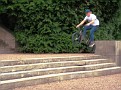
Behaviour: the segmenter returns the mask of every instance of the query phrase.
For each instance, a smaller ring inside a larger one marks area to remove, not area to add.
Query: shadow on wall
[[[4,28],[0,26],[0,48],[7,48],[15,50],[16,47],[15,42],[15,37],[9,32]]]

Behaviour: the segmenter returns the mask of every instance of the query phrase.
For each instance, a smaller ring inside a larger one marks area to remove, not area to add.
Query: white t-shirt
[[[92,20],[96,20],[95,21],[92,25],[94,26],[99,25],[99,21],[96,16],[97,15],[92,14],[91,13],[89,17],[87,16],[83,19],[86,20],[89,22],[91,22]]]

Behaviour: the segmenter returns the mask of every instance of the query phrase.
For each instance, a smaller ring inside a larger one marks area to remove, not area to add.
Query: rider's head
[[[86,16],[88,16],[89,17],[92,12],[90,11],[92,10],[87,9],[85,10]]]

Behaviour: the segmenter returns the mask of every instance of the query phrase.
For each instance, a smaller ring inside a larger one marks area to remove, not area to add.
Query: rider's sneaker
[[[75,37],[75,41],[78,41],[80,39],[76,38]]]
[[[96,44],[93,42],[91,42],[89,46],[90,47],[92,47]]]

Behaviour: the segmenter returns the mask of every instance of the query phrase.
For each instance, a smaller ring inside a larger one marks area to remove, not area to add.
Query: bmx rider
[[[77,28],[81,26],[87,21],[90,23],[87,23],[84,27],[83,36],[82,34],[81,42],[83,40],[86,34],[87,30],[90,30],[90,42],[89,47],[93,47],[95,45],[94,40],[94,32],[97,31],[97,30],[99,26],[99,21],[96,16],[97,15],[92,14],[91,10],[87,9],[86,11],[85,9],[86,16],[83,21],[80,21],[82,22],[75,27]]]

